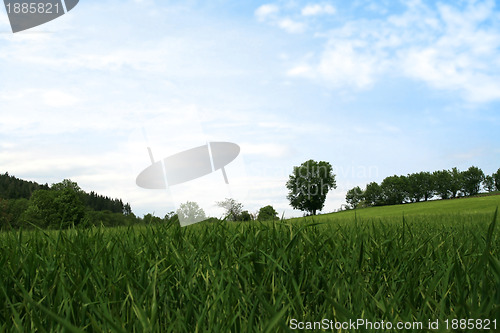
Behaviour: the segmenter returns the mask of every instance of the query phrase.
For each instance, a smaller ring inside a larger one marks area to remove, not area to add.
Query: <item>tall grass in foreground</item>
[[[96,228],[86,230],[11,232],[0,234],[0,331],[101,331],[132,332],[152,331],[171,332],[262,332],[289,331],[288,325],[291,318],[301,321],[318,321],[324,318],[340,321],[362,318],[378,321],[418,321],[500,317],[500,272],[498,232],[490,215],[457,215],[453,216],[403,218],[378,220],[337,220],[333,222],[314,223],[309,220],[293,223],[233,223],[199,224],[185,228],[163,225],[108,229]]]

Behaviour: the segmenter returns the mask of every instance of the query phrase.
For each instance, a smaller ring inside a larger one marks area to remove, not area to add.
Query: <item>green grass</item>
[[[198,224],[184,228],[164,225],[58,231],[21,231],[0,233],[0,331],[26,331],[199,332],[262,332],[289,331],[289,320],[318,321],[324,318],[339,321],[361,318],[377,321],[418,321],[479,318],[500,319],[500,250],[498,218],[493,215],[498,202],[474,198],[369,209],[319,216],[309,219],[271,223],[224,223]],[[433,206],[443,204],[443,210]]]
[[[500,206],[500,195],[490,195],[477,197],[442,200],[438,200],[416,203],[387,206],[383,206],[344,211],[336,213],[320,215],[320,220],[326,218],[330,220],[337,219],[354,218],[354,215],[361,218],[375,218],[396,217],[400,218],[403,216],[435,216],[459,215],[493,214],[497,206]]]

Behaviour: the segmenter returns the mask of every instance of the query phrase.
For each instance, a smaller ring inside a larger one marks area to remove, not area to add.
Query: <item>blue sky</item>
[[[71,12],[47,24],[12,35],[4,9],[0,14],[0,169],[22,178],[50,184],[70,177],[84,189],[127,200],[138,215],[152,212],[161,217],[185,199],[184,194],[144,190],[135,185],[135,176],[150,163],[146,147],[151,146],[157,159],[211,141],[232,141],[242,146],[241,156],[227,170],[231,186],[224,186],[221,174],[208,177],[210,191],[202,183],[191,185],[201,192],[190,200],[197,201],[217,187],[222,197],[235,195],[251,213],[270,203],[287,216],[301,215],[288,206],[285,184],[293,167],[309,159],[330,161],[336,171],[338,188],[328,195],[324,213],[340,208],[347,190],[392,175],[476,165],[489,174],[500,168],[500,10],[495,1],[452,1],[448,2],[404,1],[256,1],[241,3],[233,1],[82,1]]]

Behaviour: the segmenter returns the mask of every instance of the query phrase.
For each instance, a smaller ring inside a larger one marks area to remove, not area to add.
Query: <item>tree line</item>
[[[397,175],[386,177],[380,184],[373,182],[367,184],[364,190],[357,186],[349,190],[346,195],[346,201],[350,209],[361,207],[402,204],[409,202],[415,202],[426,201],[435,197],[445,199],[477,195],[483,189],[488,192],[500,191],[500,169],[491,175],[485,175],[481,169],[475,166],[472,166],[464,171],[460,171],[455,167],[450,170],[443,170],[432,172],[421,172],[398,176]]]
[[[62,183],[52,187],[47,184],[39,184],[35,182],[23,180],[11,175],[7,172],[0,175],[0,199],[30,199],[33,193],[37,190],[52,190],[60,188]],[[131,213],[131,206],[126,202],[125,205],[121,199],[114,198],[114,199],[107,196],[100,195],[92,191],[89,193],[80,190],[78,186],[78,190],[80,198],[87,208],[97,211],[110,211],[114,213]]]
[[[129,203],[125,203],[120,199],[115,199],[92,192],[88,193],[82,190],[76,182],[66,179],[59,183],[48,185],[41,185],[35,182],[23,180],[6,173],[0,175],[0,229],[27,227],[55,228],[84,225],[105,225],[109,226],[120,225],[125,225],[142,221],[135,217]]]
[[[185,203],[180,204],[179,208],[175,212],[173,211],[167,214],[164,218],[164,222],[178,221],[180,217],[183,221],[210,221],[212,222],[225,220],[226,221],[240,222],[257,220],[260,221],[273,221],[278,219],[278,212],[270,205],[262,207],[255,213],[251,213],[247,210],[243,210],[243,204],[232,198],[226,198],[222,201],[216,202],[216,205],[224,209],[224,214],[221,218],[207,217],[203,209],[195,202],[188,201]],[[160,218],[157,218],[157,222],[160,222]],[[150,219],[153,217],[149,216],[147,217]]]
[[[177,211],[168,213],[162,218],[149,214],[141,218],[134,215],[129,203],[125,203],[120,199],[114,199],[100,195],[92,191],[88,193],[82,190],[77,183],[67,179],[51,185],[41,185],[35,182],[20,179],[6,173],[0,175],[0,230],[16,228],[37,228],[62,229],[72,227],[107,226],[107,227],[132,225],[136,224],[179,223],[179,214],[186,218],[192,215],[201,215],[203,220],[218,221],[222,219],[211,217],[206,217],[204,211],[194,202],[182,203]],[[273,220],[277,219],[278,214],[271,205],[263,207],[254,214],[242,209],[244,205],[231,198],[216,203],[226,210],[222,220],[230,221]]]

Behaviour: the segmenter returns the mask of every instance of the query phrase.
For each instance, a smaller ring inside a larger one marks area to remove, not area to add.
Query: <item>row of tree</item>
[[[0,229],[22,228],[66,228],[74,226],[83,227],[95,225],[104,226],[118,226],[138,224],[167,223],[179,223],[179,215],[186,220],[190,219],[216,221],[223,220],[234,221],[273,220],[277,219],[278,214],[273,207],[269,205],[261,208],[255,215],[243,209],[243,204],[231,198],[216,203],[226,211],[222,219],[214,218],[207,218],[204,211],[194,202],[187,202],[180,205],[176,212],[171,212],[160,218],[147,213],[142,219],[134,215],[129,204],[123,204],[122,199],[112,199],[92,192],[87,193],[80,188],[76,182],[66,179],[51,186],[43,185],[19,179],[7,173],[0,175]]]
[[[254,220],[265,221],[277,219],[278,214],[274,208],[270,205],[265,206],[259,209],[258,213],[252,214],[247,210],[243,210],[243,204],[232,198],[227,198],[224,200],[216,203],[216,205],[224,209],[225,211],[224,215],[221,219],[229,221],[250,221]],[[203,209],[195,202],[189,201],[180,205],[176,212],[171,212],[166,215],[164,219],[166,221],[173,221],[180,218],[185,221],[202,221],[208,219]],[[212,220],[220,220],[215,218],[209,218]]]
[[[33,193],[37,190],[57,190],[67,186],[73,186],[85,206],[90,209],[96,211],[110,211],[114,213],[118,213],[131,214],[131,209],[130,204],[126,203],[124,204],[122,200],[116,198],[114,199],[107,196],[100,195],[92,191],[88,193],[82,190],[74,183],[69,180],[65,180],[60,183],[54,184],[50,186],[47,184],[39,184],[35,182],[23,180],[11,175],[7,172],[0,175],[0,199],[4,199],[8,200],[13,199],[30,199]]]
[[[464,171],[460,171],[456,167],[450,170],[443,170],[432,172],[422,172],[410,174],[406,176],[391,176],[384,179],[381,184],[374,182],[369,183],[363,190],[358,186],[349,190],[346,195],[346,202],[350,208],[372,206],[400,204],[408,202],[418,202],[424,200],[426,201],[437,196],[442,199],[456,198],[462,196],[471,196],[480,193],[483,188],[486,192],[500,191],[500,169],[491,175],[485,175],[481,169],[472,165],[470,168]]]
[[[23,180],[5,173],[0,175],[0,228],[5,229],[22,227],[65,228],[69,226],[100,225],[112,226],[119,225],[128,225],[142,222],[132,212],[130,204],[125,203],[120,199],[113,199],[94,193],[96,192],[87,193],[80,188],[77,183],[67,180],[49,186]]]

